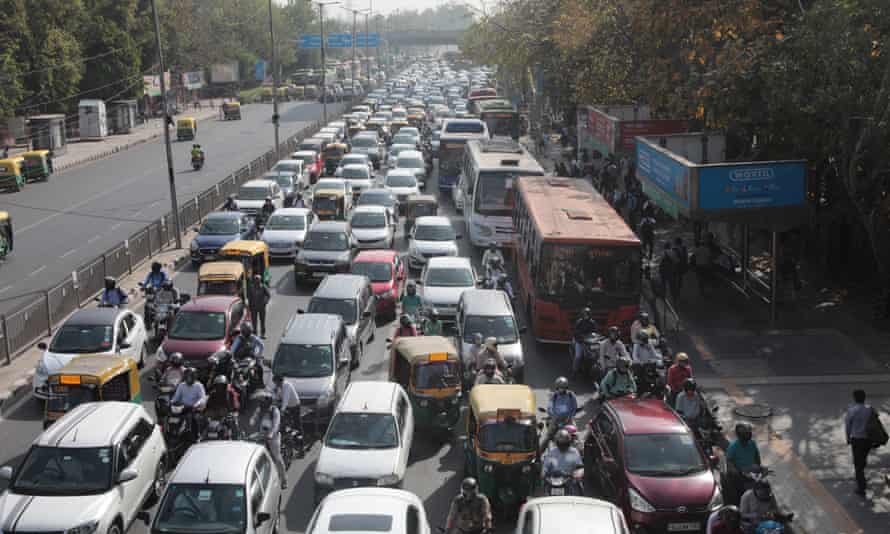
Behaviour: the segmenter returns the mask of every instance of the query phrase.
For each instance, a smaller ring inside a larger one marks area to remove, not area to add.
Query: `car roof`
[[[305,208],[279,208],[274,211],[272,215],[285,215],[292,216],[296,215],[305,216],[312,211],[311,209]]]
[[[209,441],[195,444],[190,447],[182,458],[168,482],[180,484],[244,484],[249,480],[248,471],[254,457],[264,449],[261,445],[245,441]]]
[[[349,232],[349,226],[347,222],[341,221],[329,221],[318,221],[313,224],[310,231],[315,232]]]
[[[404,150],[406,151],[401,151],[398,156],[398,158],[409,157],[422,158],[423,154],[419,151],[415,150]]]
[[[337,408],[337,412],[392,413],[399,386],[395,382],[381,381],[352,381],[348,387]]]
[[[365,275],[347,274],[332,274],[325,277],[313,293],[312,298],[333,299],[345,299],[354,298],[361,290],[361,289],[369,284],[369,280]]]
[[[437,257],[433,257],[428,260],[427,269],[438,268],[463,268],[472,269],[472,263],[469,257],[459,257],[439,256]]]
[[[360,212],[379,213],[385,213],[389,210],[385,206],[379,205],[368,204],[364,205],[356,206],[353,210],[353,215]]]
[[[500,316],[506,314],[512,314],[506,293],[500,290],[480,289],[467,289],[461,293],[460,299],[464,310],[472,315],[487,316]]]
[[[244,183],[241,187],[271,187],[278,184],[275,181],[266,179],[254,179],[256,180],[251,180]]]
[[[342,319],[339,315],[315,313],[297,314],[293,316],[285,328],[280,343],[320,345],[331,343],[342,325]]]
[[[113,445],[121,441],[129,428],[131,419],[140,415],[148,419],[146,412],[140,405],[130,402],[103,401],[81,404],[68,412],[40,435],[33,443],[38,446],[79,448],[84,447],[100,447]]]
[[[351,163],[353,164],[348,164],[344,166],[344,170],[349,169],[354,169],[361,170],[365,172],[369,172],[369,168],[366,164],[358,163]]]
[[[646,434],[685,434],[689,432],[687,428],[682,422],[677,414],[661,401],[653,398],[639,399],[621,398],[610,400],[607,404],[621,425],[625,435]]]
[[[357,514],[364,515],[384,515],[392,517],[392,524],[389,532],[406,532],[407,507],[412,505],[423,512],[423,504],[417,496],[407,491],[387,488],[355,488],[333,492],[326,497],[317,509],[317,515],[314,523],[313,534],[328,534],[331,518],[336,516]]]
[[[218,295],[208,295],[204,296],[198,296],[193,298],[188,302],[182,306],[181,311],[223,312],[228,310],[230,306],[240,299],[236,296]]]
[[[97,308],[90,308],[78,310],[70,317],[65,321],[64,325],[88,325],[92,326],[99,325],[112,325],[115,321],[117,317],[122,311],[116,308],[102,307]]]
[[[394,257],[399,254],[394,250],[384,249],[379,250],[366,250],[359,252],[357,256],[353,259],[353,263],[361,263],[365,262],[372,263],[391,263]]]
[[[559,531],[581,534],[621,533],[625,531],[620,509],[613,504],[602,500],[587,497],[564,496],[560,497],[543,497],[531,499],[523,506],[524,510],[532,507],[536,509],[535,519],[539,526],[534,531],[540,532],[542,527],[548,525],[558,525]]]
[[[416,179],[416,176],[412,170],[405,168],[395,168],[390,170],[386,173],[386,177],[393,176],[409,176]]]
[[[207,215],[206,219],[233,219],[238,220],[244,215],[240,212],[234,211],[218,211],[216,212],[212,212]]]
[[[293,153],[292,152],[292,156],[315,156],[319,153],[315,150],[300,150]]]
[[[362,153],[348,153],[343,156],[343,159],[350,158],[361,159],[365,159],[365,160],[369,159],[369,155]]]
[[[359,198],[363,196],[387,196],[393,198],[396,196],[392,192],[386,189],[378,188],[374,188],[372,189],[365,189],[361,194]]]
[[[417,218],[415,222],[415,227],[417,226],[424,225],[447,226],[451,227],[451,222],[448,217],[442,216],[423,216]]]
[[[277,161],[275,165],[278,165],[283,163],[285,164],[302,165],[302,160],[292,159],[287,158],[289,159],[282,159]],[[273,172],[278,172],[276,171],[270,171]]]

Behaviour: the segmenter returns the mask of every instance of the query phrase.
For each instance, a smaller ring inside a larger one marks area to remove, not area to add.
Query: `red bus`
[[[604,330],[610,326],[618,326],[626,339],[629,335],[629,328],[639,309],[641,278],[641,243],[619,214],[586,182],[568,177],[519,177],[516,182],[513,210],[516,245],[515,261],[519,277],[518,287],[536,338],[546,343],[568,343],[571,339],[572,326],[583,308],[589,306],[598,325]]]

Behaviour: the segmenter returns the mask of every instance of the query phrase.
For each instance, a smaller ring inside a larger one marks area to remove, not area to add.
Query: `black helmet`
[[[412,322],[411,318],[407,314],[403,314],[400,318],[400,323],[402,327],[406,327],[407,328],[411,326]]]
[[[692,378],[688,378],[683,382],[683,387],[684,391],[695,391],[697,387],[697,385],[694,379]]]
[[[249,323],[245,323],[241,325],[241,336],[246,338],[251,336],[253,333],[253,326]]]
[[[113,289],[116,285],[116,280],[114,277],[110,276],[105,276],[104,281],[105,287],[109,289]]]
[[[735,432],[737,437],[744,440],[750,440],[753,435],[753,430],[750,424],[746,422],[738,422],[735,427]]]
[[[162,263],[156,261],[151,263],[151,271],[154,273],[159,273],[162,269]]]
[[[554,436],[554,441],[559,449],[562,451],[565,451],[571,443],[571,436],[567,430],[563,428],[557,431]]]
[[[720,509],[719,513],[719,517],[727,524],[732,527],[739,527],[741,520],[741,515],[739,510],[737,506],[731,505],[727,505]]]
[[[187,367],[183,372],[183,377],[186,381],[191,378],[191,379],[195,379],[196,377],[195,369],[190,367]]]
[[[469,500],[473,498],[477,495],[478,489],[478,484],[475,478],[471,477],[467,477],[462,481],[461,486],[461,494],[464,499]]]
[[[169,360],[170,366],[178,367],[182,366],[184,358],[181,352],[175,352],[170,355]]]

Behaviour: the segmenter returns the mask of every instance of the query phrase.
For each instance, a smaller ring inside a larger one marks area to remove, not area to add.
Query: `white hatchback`
[[[316,509],[309,523],[307,534],[328,534],[344,532],[376,532],[396,534],[430,534],[430,529],[423,504],[415,494],[402,490],[379,488],[357,488],[337,491],[327,496]]]

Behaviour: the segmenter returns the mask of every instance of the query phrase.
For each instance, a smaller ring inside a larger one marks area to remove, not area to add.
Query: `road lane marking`
[[[76,249],[72,249],[59,256],[62,258],[64,258],[76,252]]]
[[[46,265],[41,265],[29,274],[26,276],[29,278],[35,276],[41,272],[46,269]]]

